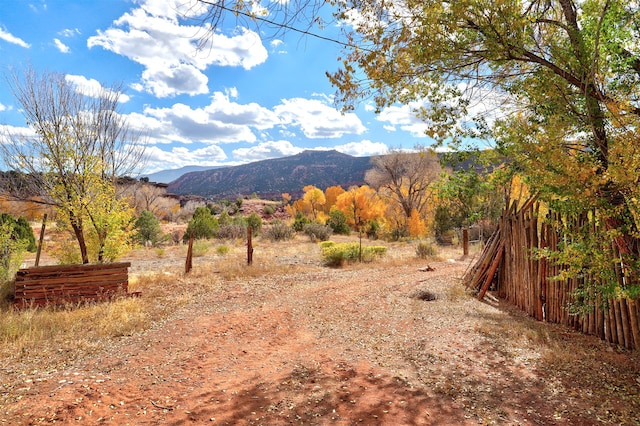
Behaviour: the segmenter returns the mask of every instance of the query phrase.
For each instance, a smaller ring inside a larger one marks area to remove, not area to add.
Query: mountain
[[[293,196],[300,195],[305,185],[313,185],[325,190],[328,186],[340,185],[346,189],[351,186],[364,184],[364,176],[366,171],[371,168],[370,157],[355,157],[334,151],[308,151],[292,156],[254,162],[248,164],[187,173],[169,183],[168,192],[179,195],[198,195],[212,199],[231,199],[255,193],[262,198],[280,198],[282,193],[289,193]]]
[[[152,182],[165,183],[169,183],[174,180],[178,179],[178,178],[186,173],[200,171],[210,170],[215,167],[198,166],[192,165],[194,166],[187,166],[177,169],[164,170],[146,175],[142,176],[150,179],[148,180]]]

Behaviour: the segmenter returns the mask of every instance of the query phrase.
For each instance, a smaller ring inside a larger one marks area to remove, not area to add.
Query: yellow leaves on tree
[[[76,182],[82,186],[79,191],[70,191],[67,185],[60,180],[52,189],[51,194],[61,201],[58,211],[58,222],[59,228],[67,228],[82,229],[83,239],[86,243],[87,257],[90,262],[103,262],[112,261],[121,256],[129,250],[133,233],[133,219],[135,210],[131,207],[127,201],[116,196],[116,185],[111,179],[105,179],[99,171],[104,167],[99,159],[95,158],[85,160],[88,164],[92,162],[93,166],[87,169],[82,177],[75,176]]]
[[[303,200],[308,204],[312,215],[312,219],[316,220],[318,217],[318,213],[322,210],[324,205],[326,201],[326,198],[322,190],[312,185],[308,185],[303,188],[304,192]]]
[[[409,235],[415,238],[419,238],[423,237],[427,235],[427,229],[426,224],[424,219],[422,219],[418,211],[414,208],[409,219],[408,226]]]
[[[354,187],[339,195],[336,201],[335,208],[343,212],[347,219],[348,224],[360,232],[366,223],[371,220],[375,220],[383,218],[385,213],[386,205],[374,189],[366,185],[358,187]]]
[[[325,189],[325,195],[326,201],[324,205],[324,213],[329,214],[332,208],[336,203],[338,197],[346,191],[340,186],[336,185],[337,186],[331,186]]]

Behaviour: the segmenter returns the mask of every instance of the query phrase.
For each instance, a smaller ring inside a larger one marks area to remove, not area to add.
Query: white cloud
[[[321,101],[315,99],[293,98],[291,99],[283,99],[281,104],[275,107],[274,110],[281,119],[283,124],[299,125],[306,137],[311,138],[337,138],[347,134],[362,134],[366,129],[356,114],[350,113],[343,114],[334,108]]]
[[[485,88],[471,87],[464,84],[459,84],[458,89],[465,93],[469,100],[468,112],[467,116],[461,119],[461,123],[470,124],[474,117],[482,117],[489,126],[493,126],[497,119],[503,118],[512,113],[519,110],[516,100],[507,94],[497,92],[497,91]]]
[[[248,162],[267,159],[289,156],[297,154],[303,151],[304,149],[294,146],[288,141],[281,140],[283,141],[277,141],[263,142],[248,148],[239,148],[232,151],[234,157],[244,162]]]
[[[1,28],[0,29],[0,40],[3,40],[10,43],[18,45],[25,48],[30,48],[30,44],[19,38],[6,31],[5,29]]]
[[[279,54],[287,54],[288,52],[285,48],[284,42],[281,39],[271,40],[270,45],[271,51],[276,53]]]
[[[7,107],[1,103],[0,104],[0,112],[5,111],[9,108]]]
[[[385,143],[379,142],[373,142],[369,140],[363,140],[358,142],[351,142],[346,144],[335,146],[336,150],[345,154],[361,157],[362,156],[369,156],[380,155],[384,154],[388,152],[388,147]]]
[[[58,38],[54,38],[54,43],[56,47],[60,52],[64,53],[68,53],[70,52],[70,48],[59,40]]]
[[[177,0],[170,1],[158,0],[141,1],[139,8],[132,10],[113,22],[113,26],[87,39],[88,47],[99,46],[120,55],[125,56],[145,67],[142,77],[142,88],[158,97],[167,97],[183,94],[195,95],[207,93],[208,78],[203,71],[210,66],[226,66],[250,69],[266,61],[268,54],[259,37],[255,32],[245,29],[241,29],[229,36],[213,31],[209,27],[198,25],[182,25],[183,17],[195,17],[204,10],[200,2]]]
[[[421,138],[426,137],[426,131],[428,128],[428,124],[417,118],[414,112],[418,105],[417,103],[411,103],[407,105],[396,105],[384,108],[377,116],[377,120],[389,123],[384,126],[388,131],[394,131],[398,128],[411,134],[411,136]]]
[[[469,102],[467,109],[467,115],[459,117],[456,125],[459,127],[474,128],[473,118],[483,118],[489,126],[493,125],[497,118],[503,117],[517,109],[515,102],[505,94],[490,89],[467,86],[460,83],[457,88]],[[426,133],[430,124],[415,116],[417,111],[421,108],[429,109],[429,102],[426,98],[421,101],[415,101],[405,105],[394,105],[383,109],[377,116],[378,120],[386,123],[382,126],[388,131],[396,131],[401,130],[410,133],[413,138],[424,138],[428,137]],[[452,100],[449,105],[454,105]]]
[[[147,92],[151,93],[160,98],[170,97],[180,93],[186,93],[191,95],[204,94],[208,93],[208,77],[195,67],[188,64],[177,63],[168,65],[166,68],[160,67],[147,68],[142,74],[143,86]]]
[[[0,136],[28,137],[29,138],[36,137],[37,135],[33,129],[29,127],[19,127],[11,125],[0,125]]]
[[[220,165],[227,157],[223,150],[219,147],[215,145],[209,145],[196,150],[184,147],[174,147],[170,150],[164,150],[157,146],[150,146],[146,148],[145,155],[146,159],[145,166],[145,172],[150,173],[157,171],[178,168],[191,165],[212,166]]]
[[[128,115],[130,124],[147,133],[152,144],[168,144],[173,142],[188,143],[199,142],[211,144],[230,143],[253,143],[272,139],[269,130],[278,131],[283,139],[289,139],[296,136],[290,131],[290,127],[300,127],[308,137],[325,138],[336,138],[346,134],[356,134],[364,132],[365,128],[355,114],[341,114],[333,108],[319,101],[298,98],[286,100],[272,109],[266,108],[256,103],[241,104],[231,99],[238,96],[237,88],[231,87],[224,92],[215,92],[212,96],[209,104],[202,107],[194,107],[181,103],[159,108],[148,107],[141,113],[132,113]],[[276,151],[274,144],[270,142],[265,145],[239,151],[244,156],[254,155],[259,157],[267,154],[267,149]],[[273,156],[282,156],[286,152],[295,153],[293,148],[284,146],[279,142],[281,154]]]
[[[73,37],[81,34],[80,30],[77,28],[73,29],[65,29],[61,31],[58,32],[58,35],[67,38]]]
[[[228,94],[237,95],[236,89],[232,88],[225,93],[215,92],[211,98],[210,104],[202,108],[195,108],[181,103],[177,103],[167,108],[145,108],[144,113],[144,119],[136,118],[134,122],[143,123],[150,128],[152,133],[158,141],[179,141],[185,143],[197,141],[211,143],[256,142],[256,136],[251,129],[263,130],[272,128],[279,124],[280,120],[274,112],[255,103],[241,104],[231,101]]]
[[[82,93],[88,96],[95,97],[101,93],[105,91],[112,93],[111,89],[104,88],[101,83],[94,79],[88,79],[84,76],[67,74],[65,76],[65,80],[75,85],[77,89]],[[120,103],[125,103],[130,100],[129,96],[122,93],[120,93],[118,99]]]

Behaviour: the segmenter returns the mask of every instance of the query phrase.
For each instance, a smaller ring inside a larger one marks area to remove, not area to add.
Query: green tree
[[[145,244],[150,241],[154,245],[157,243],[162,233],[160,223],[154,214],[147,210],[144,210],[137,219],[135,223],[136,235],[137,241],[141,244]]]
[[[32,229],[27,220],[23,217],[16,219],[11,215],[3,212],[0,216],[0,283],[11,279],[21,264],[25,251],[35,252],[36,248],[35,237]]]
[[[0,224],[6,224],[8,230],[8,237],[16,241],[22,241],[23,249],[30,252],[35,252],[37,248],[34,233],[28,221],[24,217],[20,217],[16,220],[13,216],[7,213],[2,213],[0,216]]]
[[[344,212],[341,211],[336,208],[333,208],[330,213],[329,219],[327,220],[326,224],[332,228],[334,234],[350,235],[350,228],[347,222],[347,218]]]
[[[261,229],[263,224],[262,219],[258,214],[254,212],[247,216],[244,220],[247,226],[252,228],[253,235],[255,235],[259,233]]]
[[[504,192],[499,179],[500,171],[496,171],[495,175],[483,170],[479,170],[473,166],[466,169],[460,169],[443,175],[438,185],[437,194],[438,200],[435,217],[435,233],[440,234],[451,229],[466,227],[485,221],[495,223],[499,217],[504,206]]]
[[[61,73],[36,74],[31,68],[11,75],[6,78],[34,136],[9,132],[1,135],[0,154],[6,166],[25,175],[27,182],[20,187],[9,188],[13,198],[54,206],[68,225],[78,244],[82,263],[90,262],[89,243],[98,251],[94,258],[102,262],[106,250],[113,254],[116,243],[121,242],[126,246],[128,240],[121,235],[130,224],[129,208],[120,200],[116,191],[117,180],[123,176],[131,175],[140,164],[143,153],[140,134],[131,130],[124,117],[118,110],[121,87],[104,88],[94,93],[84,92]]]
[[[27,244],[27,241],[15,238],[13,234],[14,230],[14,225],[9,221],[0,221],[0,283],[1,283],[11,280],[15,273],[18,269],[22,261],[24,252]]]
[[[192,234],[195,239],[209,239],[215,236],[216,231],[220,228],[218,221],[211,213],[210,209],[206,207],[197,207],[192,218],[189,222],[184,236],[183,241],[187,242]]]

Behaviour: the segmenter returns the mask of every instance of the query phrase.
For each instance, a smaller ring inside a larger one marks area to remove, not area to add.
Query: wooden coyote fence
[[[117,294],[128,294],[128,269],[132,264],[128,262],[119,263],[88,265],[60,265],[33,267],[19,270],[16,275],[14,304],[20,307],[39,306],[50,304],[63,304],[106,299]]]
[[[530,200],[518,209],[515,203],[503,215],[496,231],[489,240],[478,260],[465,274],[464,281],[467,287],[475,289],[478,294],[478,299],[482,299],[490,288],[496,291],[497,296],[517,306],[529,315],[539,320],[566,325],[586,334],[596,335],[606,341],[631,349],[640,349],[640,303],[637,299],[619,298],[598,301],[588,312],[581,314],[571,314],[568,306],[575,301],[574,292],[583,287],[583,278],[571,278],[563,280],[550,278],[558,275],[563,267],[543,259],[535,259],[532,255],[535,249],[546,248],[555,251],[562,236],[558,228],[539,220],[539,206],[534,200]],[[594,226],[583,218],[581,226]],[[615,272],[621,282],[620,270]]]

